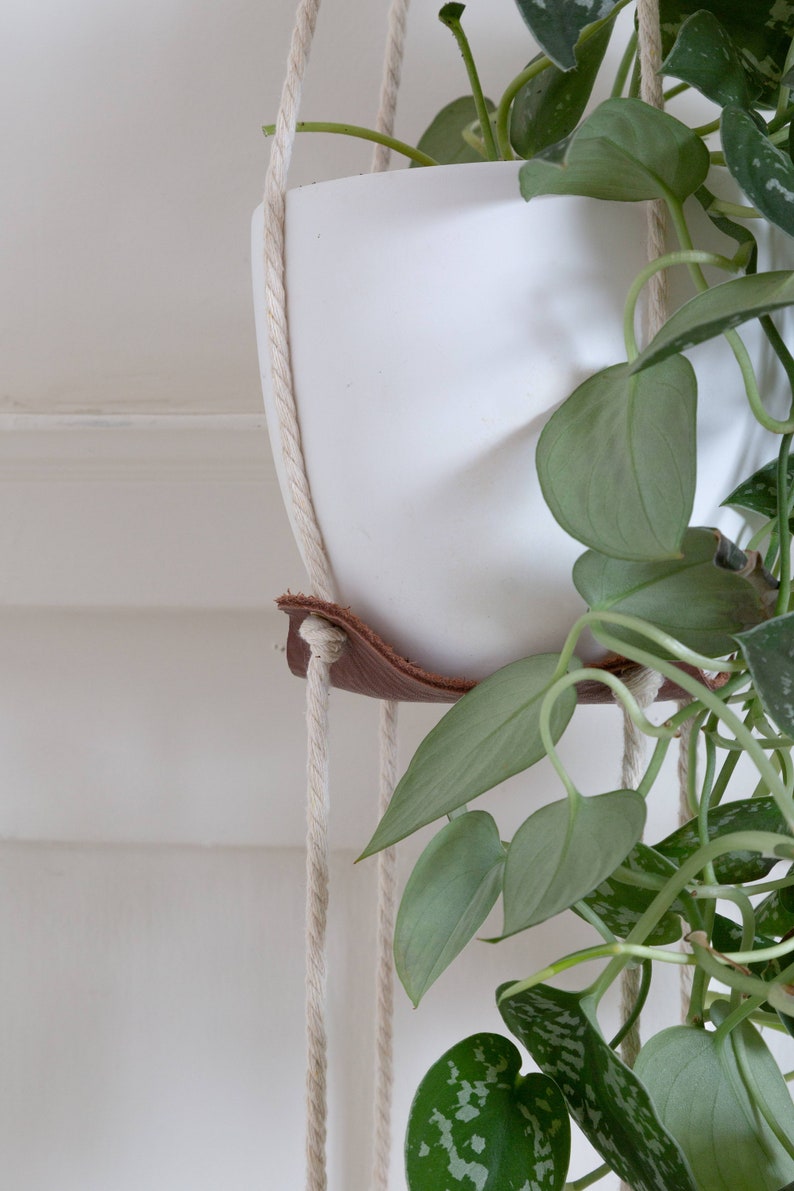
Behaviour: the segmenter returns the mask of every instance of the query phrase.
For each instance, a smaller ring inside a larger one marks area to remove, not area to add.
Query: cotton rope
[[[388,21],[387,41],[383,67],[379,107],[375,128],[378,132],[389,136],[393,135],[407,29],[407,23],[410,0],[392,0]],[[371,166],[372,172],[382,172],[388,168],[392,151],[386,145],[376,144],[374,148]]]
[[[378,854],[378,892],[376,970],[376,1007],[372,1191],[388,1191],[392,1132],[394,969],[393,958],[393,943],[396,908],[396,853],[393,847]],[[380,705],[380,768],[379,815],[384,814],[395,788],[397,770],[397,734],[398,702],[384,699]]]
[[[648,104],[660,110],[664,107],[663,87],[659,71],[662,59],[659,7],[659,0],[637,0],[638,48],[640,67],[640,97]],[[622,771],[623,788],[635,788],[641,778],[646,749],[645,737],[624,710],[624,751]],[[646,342],[656,333],[666,320],[667,302],[666,272],[660,271],[653,275],[648,284],[645,329]],[[666,207],[662,201],[646,203],[646,255],[650,262],[666,252]],[[621,979],[621,1020],[626,1021],[636,1002],[640,988],[640,967],[624,968]],[[654,700],[661,685],[661,676],[643,669],[631,683],[632,692],[641,706],[649,706]],[[621,1056],[629,1067],[633,1067],[641,1045],[639,1016],[621,1042]],[[630,1185],[621,1180],[620,1191],[631,1191]]]
[[[307,1066],[306,1083],[306,1191],[327,1191],[327,920],[330,860],[328,829],[330,805],[328,730],[331,667],[341,654],[347,640],[343,631],[316,616],[309,616],[299,630],[311,649],[307,675],[307,810],[306,1005]],[[285,238],[286,186],[304,77],[321,0],[299,0],[265,185],[264,216],[265,298],[273,392],[290,499],[314,596],[333,603],[334,591],[331,569],[313,504],[300,435],[289,342],[286,285]],[[389,849],[378,860],[378,908],[375,1117],[372,1191],[387,1191],[391,1143],[393,976],[391,951],[396,901],[395,856]],[[376,128],[387,135],[392,134],[405,41],[408,0],[392,0]],[[380,734],[380,810],[382,814],[395,786],[397,704],[389,701],[382,704]],[[373,171],[387,169],[390,153],[382,145],[373,157]]]
[[[372,1164],[372,1191],[388,1191],[392,1140],[394,977],[393,944],[397,899],[396,858],[395,848],[389,848],[378,854],[377,934],[376,945],[376,998],[373,1149]],[[388,17],[387,39],[383,63],[379,105],[375,126],[377,131],[388,136],[393,136],[406,38],[409,0],[392,0]],[[397,773],[397,745],[398,705],[395,700],[381,702],[379,724],[379,817],[384,814],[395,788]],[[392,152],[386,145],[375,144],[370,170],[375,173],[387,171]]]

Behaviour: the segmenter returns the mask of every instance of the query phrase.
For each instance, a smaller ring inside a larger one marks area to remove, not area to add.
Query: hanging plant
[[[573,569],[573,585],[586,606],[560,647],[500,667],[456,703],[421,744],[363,855],[372,856],[433,822],[441,823],[405,887],[394,940],[397,972],[415,1006],[502,901],[502,938],[522,933],[570,908],[592,926],[594,942],[496,990],[504,1026],[530,1053],[540,1073],[521,1076],[519,1053],[509,1038],[477,1033],[436,1059],[417,1092],[408,1127],[406,1159],[410,1191],[472,1186],[481,1191],[581,1191],[612,1171],[637,1191],[783,1191],[794,1185],[794,1112],[783,1074],[764,1043],[762,1031],[794,1032],[794,614],[791,602],[794,400],[794,360],[778,315],[794,303],[794,270],[759,267],[758,233],[794,235],[794,165],[791,154],[794,6],[775,0],[661,0],[661,26],[670,111],[661,112],[637,97],[636,35],[626,44],[610,98],[586,113],[618,15],[633,0],[515,0],[540,50],[493,103],[483,93],[463,25],[464,5],[446,4],[439,15],[462,49],[471,88],[437,115],[416,147],[345,125],[300,125],[385,140],[417,166],[523,159],[515,185],[530,206],[551,195],[624,204],[662,202],[677,243],[641,271],[627,293],[622,326],[625,353],[582,381],[545,421],[535,458],[539,486],[555,523],[584,548]],[[776,449],[738,485],[724,474],[723,504],[744,511],[752,528],[740,543],[692,522],[698,467],[697,423],[699,368],[683,354],[706,342],[732,359],[747,411]],[[565,769],[557,746],[576,710],[577,688],[588,681],[604,685],[654,747],[636,788],[580,790]],[[646,1042],[631,1070],[616,1049],[644,1002],[659,964],[685,965],[694,975],[687,1023],[660,1031]],[[688,795],[691,819],[663,841],[643,842],[647,800],[660,797],[659,770],[674,739],[690,731]],[[546,756],[561,786],[506,842],[482,796]],[[588,634],[606,651],[675,683],[687,700],[662,724],[653,721],[622,677],[585,663],[580,650]],[[660,272],[688,275],[691,294],[643,344],[637,342],[637,305]],[[613,1040],[602,1035],[598,1006],[628,965],[641,965],[642,981],[631,1019]],[[771,407],[747,333],[757,327],[789,391],[786,410]],[[568,1182],[570,1120],[584,1131],[604,1164],[587,1177]],[[693,88],[721,110],[719,117],[693,129],[674,115],[675,96]],[[601,960],[598,977],[578,992],[563,992],[553,984],[559,973]],[[693,235],[693,210],[703,210],[721,239],[719,252]]]

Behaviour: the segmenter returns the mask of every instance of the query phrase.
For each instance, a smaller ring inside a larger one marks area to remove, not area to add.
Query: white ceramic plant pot
[[[570,580],[571,566],[584,548],[561,530],[546,508],[535,475],[534,454],[540,430],[559,403],[593,371],[625,359],[621,314],[628,285],[645,262],[643,206],[552,196],[525,203],[518,194],[517,163],[486,163],[361,176],[292,190],[287,197],[287,283],[290,338],[299,419],[310,486],[341,603],[349,606],[401,654],[434,672],[477,679],[530,652],[558,649],[583,605]],[[692,357],[700,379],[699,476],[694,523],[733,526],[717,514],[718,503],[753,463],[769,452],[746,407],[739,371],[723,344],[699,347]],[[253,219],[254,288],[261,373],[271,439],[288,510],[277,419],[273,408],[263,296],[262,208]]]

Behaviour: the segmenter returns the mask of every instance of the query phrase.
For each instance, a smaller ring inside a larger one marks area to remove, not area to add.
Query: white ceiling
[[[2,101],[0,203],[0,413],[253,413],[261,408],[249,296],[249,215],[259,200],[268,153],[259,126],[275,115],[292,19],[291,0],[136,0],[76,0],[68,6],[56,0],[5,0],[0,26],[0,97]],[[319,24],[302,114],[371,123],[377,99],[387,0],[326,0]],[[435,20],[439,0],[414,0],[398,131],[415,139],[441,103],[467,90],[462,65],[450,35]],[[519,70],[529,54],[524,28],[512,4],[471,0],[466,19],[486,80]],[[370,147],[336,138],[306,137],[297,152],[292,177],[298,183],[367,169]]]

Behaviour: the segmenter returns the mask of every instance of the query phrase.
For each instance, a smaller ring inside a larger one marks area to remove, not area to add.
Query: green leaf
[[[757,242],[751,231],[744,225],[729,218],[715,208],[716,196],[702,185],[695,193],[695,197],[714,226],[725,235],[733,239],[739,246],[739,250],[734,255],[734,260],[738,267],[743,268],[749,275],[757,272]]]
[[[663,52],[668,54],[684,19],[700,10],[706,10],[718,17],[737,47],[748,73],[762,89],[762,97],[767,106],[774,106],[781,72],[791,40],[792,0],[660,0]]]
[[[613,29],[614,24],[610,23],[576,48],[576,68],[564,72],[555,66],[548,67],[524,86],[514,99],[510,117],[510,138],[513,148],[520,157],[528,158],[565,137],[572,132],[583,113],[590,96]]]
[[[570,907],[600,884],[628,854],[642,834],[646,816],[646,802],[636,791],[618,790],[592,797],[580,797],[572,802],[567,798],[547,805],[534,812],[519,828],[508,849],[504,878],[504,937],[511,935],[543,921]]]
[[[618,0],[557,0],[552,5],[545,0],[516,0],[516,5],[537,42],[561,71],[568,71],[576,66],[575,48],[581,34],[588,26],[609,16],[615,7]]]
[[[754,831],[786,833],[786,824],[774,800],[770,795],[718,805],[709,811],[707,820],[708,840],[734,832]],[[742,851],[724,854],[713,861],[717,881],[726,885],[760,880],[769,873],[778,861],[758,853]],[[654,846],[655,850],[679,866],[701,846],[697,819],[692,819]]]
[[[775,458],[756,472],[741,484],[723,501],[723,505],[735,505],[756,512],[767,518],[774,518],[777,514],[777,499],[778,485],[777,480],[778,462]],[[794,485],[794,458],[788,458],[788,486]],[[794,532],[794,516],[789,522]]]
[[[394,939],[394,955],[397,972],[414,1006],[418,1005],[423,995],[469,941],[484,921],[500,894],[506,853],[494,818],[483,811],[473,811],[458,816],[444,826],[423,851],[406,885],[397,917]]]
[[[421,743],[405,775],[399,783],[388,808],[362,858],[386,848],[443,815],[447,814],[538,761],[546,752],[540,736],[539,716],[542,703],[552,682],[559,660],[559,654],[542,654],[514,662],[482,681],[457,702]],[[576,706],[576,693],[569,688],[556,700],[551,713],[551,732],[555,742],[561,736]],[[572,670],[581,664],[572,658]]]
[[[463,131],[478,120],[478,115],[473,97],[468,95],[450,102],[439,112],[423,134],[416,147],[441,164],[460,164],[480,162],[484,160],[483,156],[463,138]],[[493,111],[495,105],[486,98],[486,105],[489,111]],[[419,163],[411,162],[412,166]]]
[[[661,72],[688,83],[721,107],[732,104],[745,108],[759,95],[760,87],[749,78],[737,48],[728,32],[713,13],[702,10],[695,13],[682,24],[673,47],[662,65]]]
[[[563,1097],[552,1080],[538,1073],[520,1077],[521,1055],[511,1040],[496,1034],[479,1033],[453,1046],[432,1066],[419,1087],[410,1110],[406,1141],[406,1172],[409,1191],[441,1191],[452,1186],[485,1191],[563,1191],[570,1157],[570,1124]]]
[[[686,1154],[700,1191],[776,1191],[794,1175],[794,1164],[755,1108],[738,1066],[732,1037],[719,1042],[711,1032],[691,1026],[675,1026],[653,1036],[642,1048],[634,1070],[647,1086],[662,1121]],[[747,1021],[738,1027],[751,1073],[786,1133],[794,1136],[794,1106],[780,1071],[755,1028]],[[726,1002],[723,1010],[713,1004],[710,1016],[719,1022],[727,1008]]]
[[[572,136],[547,149],[520,168],[521,193],[526,200],[542,194],[572,194],[619,201],[636,201],[667,197],[670,193],[682,201],[704,182],[709,166],[709,153],[700,138],[678,120],[635,99],[617,98],[605,101],[590,115]]]
[[[573,537],[604,554],[623,559],[642,560],[678,557],[693,505],[696,475],[696,378],[689,362],[679,356],[634,378],[627,364],[613,366],[584,381],[553,415],[540,434],[536,458],[539,481],[548,506],[558,523]],[[634,383],[647,377],[647,383]]]
[[[619,938],[625,938],[638,922],[656,896],[655,891],[632,885],[610,875],[591,893],[581,899],[602,919],[609,930]],[[623,866],[635,872],[668,878],[676,872],[676,865],[653,849],[639,842],[623,861]],[[647,945],[656,946],[667,945],[681,938],[682,931],[679,915],[685,911],[677,901],[672,910],[665,914],[644,941]]]
[[[742,573],[718,564],[720,535],[708,529],[689,529],[684,538],[682,559],[649,563],[625,562],[590,551],[578,558],[573,570],[574,584],[591,609],[623,613],[646,620],[679,640],[687,647],[716,659],[735,651],[734,634],[767,619],[767,604],[774,599],[774,586],[765,595]],[[645,639],[615,626],[609,626],[610,633],[622,641],[648,647]]]
[[[794,929],[794,891],[790,886],[772,892],[755,907],[756,919],[756,926],[759,931],[778,939]],[[794,868],[790,868],[786,876],[794,875]]]
[[[770,620],[742,633],[736,635],[762,703],[767,713],[780,730],[789,736],[794,738],[794,613],[789,613]]]
[[[540,984],[511,996],[506,995],[511,985],[503,985],[497,992],[497,1004],[508,1027],[526,1047],[542,1071],[556,1082],[566,1099],[570,1113],[596,1150],[617,1174],[637,1191],[699,1191],[680,1149],[659,1120],[645,1088],[635,1074],[625,1066],[604,1040],[597,1025],[594,1005],[589,997]]]
[[[739,107],[727,107],[723,113],[721,123],[722,146],[728,168],[746,195],[762,214],[790,235],[794,235],[794,164],[790,155],[777,148],[757,126],[753,118]]]
[[[721,283],[695,296],[675,311],[633,364],[630,371],[637,372],[686,349],[723,333],[749,320],[785,307],[794,304],[794,271],[779,270],[741,277]]]

